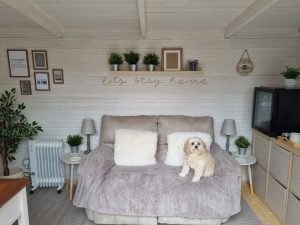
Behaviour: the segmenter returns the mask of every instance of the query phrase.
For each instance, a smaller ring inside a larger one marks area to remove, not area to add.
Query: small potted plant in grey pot
[[[241,155],[246,155],[247,149],[250,145],[250,143],[248,139],[244,136],[239,136],[235,141],[235,143],[238,148],[238,154]]]
[[[123,59],[121,55],[118,53],[114,53],[116,52],[112,53],[111,53],[108,60],[108,63],[112,66],[112,70],[114,71],[118,71],[119,69],[119,64],[120,66],[123,62]]]
[[[83,137],[81,135],[77,134],[73,135],[69,135],[67,138],[67,143],[70,145],[71,149],[71,153],[78,153],[79,151],[78,147],[81,143],[82,144]]]
[[[300,75],[300,68],[291,67],[287,66],[285,70],[281,71],[281,73],[285,78],[285,84],[286,88],[291,89],[289,88],[294,88],[296,85],[296,79],[298,79]]]
[[[155,71],[155,65],[156,67],[159,63],[159,59],[158,55],[157,55],[154,53],[148,53],[148,54],[144,56],[143,60],[143,64],[147,65],[147,70],[150,71]]]
[[[129,65],[130,71],[136,71],[137,69],[137,64],[140,58],[140,54],[136,52],[132,51],[131,51],[127,53],[123,53],[125,60]]]

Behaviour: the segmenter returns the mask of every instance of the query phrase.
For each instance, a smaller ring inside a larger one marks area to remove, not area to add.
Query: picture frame
[[[48,66],[47,51],[45,50],[32,50],[32,56],[33,68],[36,70],[48,70]]]
[[[161,54],[162,62],[162,70],[165,71],[181,71],[183,67],[182,64],[183,66],[182,58],[183,60],[183,52],[182,48],[162,48],[162,56]]]
[[[25,49],[7,49],[7,54],[9,69],[10,77],[30,77],[30,74],[28,60],[28,51]]]
[[[56,84],[64,84],[64,80],[63,69],[59,69],[55,68],[56,69],[52,69],[53,83]]]
[[[29,80],[20,80],[20,89],[21,95],[32,95],[31,86],[31,81]]]
[[[198,71],[198,60],[187,60],[187,65],[186,69],[189,71]]]
[[[35,84],[35,90],[38,91],[50,91],[50,87],[49,72],[34,72]]]

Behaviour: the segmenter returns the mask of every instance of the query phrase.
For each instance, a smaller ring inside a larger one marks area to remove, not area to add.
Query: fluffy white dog
[[[201,138],[195,137],[193,137],[188,139],[185,143],[184,149],[185,155],[185,159],[184,163],[182,167],[182,171],[178,174],[179,176],[184,177],[188,175],[191,168],[195,170],[194,176],[192,180],[192,182],[196,182],[200,180],[202,176],[206,177],[213,176],[214,172],[215,165],[215,161],[214,157],[210,154],[206,147],[206,145]]]

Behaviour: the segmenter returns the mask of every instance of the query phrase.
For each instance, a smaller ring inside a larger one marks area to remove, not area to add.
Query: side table
[[[255,164],[256,162],[256,158],[254,156],[250,155],[240,155],[236,152],[237,153],[233,153],[233,156],[240,166],[248,166],[248,171],[250,187],[250,193],[253,194],[253,190],[252,175],[252,170],[251,166]]]
[[[69,196],[69,200],[72,200],[73,198],[73,189],[74,171],[74,165],[77,165],[81,163],[84,159],[85,155],[83,152],[78,152],[80,153],[66,153],[62,155],[61,156],[61,160],[66,164],[70,165],[70,179]]]

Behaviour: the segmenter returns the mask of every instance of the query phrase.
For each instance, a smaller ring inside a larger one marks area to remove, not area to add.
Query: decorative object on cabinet
[[[83,153],[88,154],[91,152],[90,143],[90,135],[95,134],[96,132],[95,124],[93,119],[89,118],[85,118],[82,123],[81,132],[82,134],[86,134],[87,136],[87,150]]]
[[[250,143],[248,139],[244,136],[239,136],[235,141],[235,143],[238,148],[238,154],[243,156],[246,155],[247,149],[250,145]]]
[[[27,50],[23,49],[8,49],[7,52],[8,61],[9,67],[10,77],[29,77],[30,75],[28,61],[28,54]]]
[[[118,71],[119,69],[119,65],[123,64],[123,60],[122,56],[118,53],[111,53],[109,57],[108,62],[112,67],[113,72],[114,71]]]
[[[254,64],[250,58],[247,49],[245,49],[240,59],[236,65],[236,71],[242,76],[246,76],[252,73],[254,69]]]
[[[287,66],[285,70],[281,71],[281,76],[282,74],[285,79],[285,87],[289,89],[290,88],[294,88],[296,85],[296,79],[298,79],[300,75],[300,67],[296,68],[295,67],[291,67]]]
[[[162,70],[167,71],[181,71],[183,66],[182,67],[183,56],[183,52],[182,48],[162,48],[162,52],[161,56],[162,60]]]
[[[159,59],[158,55],[157,55],[154,53],[148,53],[148,54],[144,56],[143,61],[144,64],[147,65],[147,70],[150,71],[155,71],[155,65],[156,67],[159,63]]]
[[[20,89],[21,95],[31,95],[32,93],[31,88],[31,84],[30,80],[20,80]]]
[[[230,154],[231,154],[230,149],[229,151],[230,145],[230,136],[236,135],[237,134],[235,120],[231,119],[225,119],[223,122],[221,130],[221,134],[225,135],[227,136],[226,143],[226,151]]]
[[[41,125],[40,127],[36,121],[29,122],[23,112],[26,107],[23,103],[16,105],[16,89],[14,88],[9,91],[6,91],[0,95],[0,110],[1,112],[0,117],[0,121],[2,121],[0,128],[1,137],[0,142],[0,153],[2,160],[4,171],[4,176],[8,176],[9,174],[8,162],[15,160],[14,154],[15,154],[18,148],[20,143],[27,138],[32,138],[38,134],[38,133],[43,131]]]
[[[295,143],[290,140],[289,139],[282,136],[279,136],[277,137],[278,141],[279,141],[291,147],[299,149],[300,147],[300,143]]]
[[[198,60],[188,60],[187,63],[187,70],[190,71],[198,71]]]
[[[50,90],[49,73],[47,72],[36,72],[34,73],[35,81],[35,87],[36,91],[50,91]]]
[[[123,53],[125,60],[129,65],[130,71],[136,71],[137,69],[137,64],[140,58],[140,54],[136,52],[132,51],[131,51],[127,53]]]
[[[56,69],[52,69],[53,81],[54,84],[64,84],[64,80],[63,69],[59,69],[55,68]]]
[[[45,50],[32,50],[32,54],[33,68],[36,70],[48,70],[47,52],[46,50]]]
[[[69,135],[67,138],[67,143],[70,145],[71,149],[71,153],[78,153],[79,151],[78,147],[81,143],[82,144],[83,137],[79,134],[75,134],[73,135]]]

